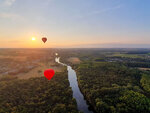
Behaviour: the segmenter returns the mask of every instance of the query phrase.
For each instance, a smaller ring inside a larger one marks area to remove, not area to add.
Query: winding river
[[[70,85],[71,89],[72,87],[73,94],[73,98],[75,98],[77,103],[78,110],[83,112],[86,113],[94,113],[87,108],[90,106],[87,105],[86,100],[85,100],[83,95],[80,90],[78,86],[77,78],[76,73],[72,68],[73,67],[69,66],[66,64],[60,62],[60,57],[56,57],[58,58],[55,58],[55,61],[60,64],[64,66],[67,66],[68,74],[68,78]]]

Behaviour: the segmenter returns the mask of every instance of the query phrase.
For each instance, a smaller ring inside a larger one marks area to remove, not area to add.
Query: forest
[[[66,53],[63,58],[63,62],[65,62],[71,65],[76,70],[80,89],[83,94],[91,107],[95,113],[150,113],[150,73],[149,69],[150,59],[149,60],[150,56],[149,57],[150,50],[140,49],[125,49],[121,50],[113,49],[95,49],[91,50],[85,49],[86,50],[79,49],[81,50],[74,50],[74,52],[69,52],[71,51],[67,50]],[[81,61],[81,63],[79,64],[74,64],[72,63],[67,60],[70,56],[74,56],[78,57]]]
[[[78,80],[80,88],[83,93],[88,101],[92,106],[97,113],[145,113],[149,113],[150,111],[150,98],[147,98],[150,96],[148,91],[150,90],[149,83],[148,85],[149,81],[144,77],[150,78],[149,75],[143,75],[141,74],[143,73],[136,69],[131,69],[125,66],[119,64],[111,63],[82,63],[84,64],[80,64],[80,65],[77,69]]]
[[[68,77],[67,69],[62,67],[54,61],[55,57],[55,53],[59,53],[57,57],[61,57],[60,61],[69,65],[76,71],[78,82],[79,87],[93,113],[150,113],[150,58],[150,49],[44,49],[46,50],[36,49],[30,50],[26,49],[23,53],[20,49],[18,50],[13,50],[15,49],[7,51],[1,51],[0,55],[1,55],[0,61],[2,65],[1,64],[0,77],[0,113],[82,113],[78,110],[76,101],[73,97],[73,93],[71,88],[69,84]],[[48,67],[54,68],[56,72],[55,76],[49,81],[42,74],[43,70]],[[12,73],[12,69],[19,69],[19,67],[22,67],[22,71],[16,71],[16,73]],[[27,70],[23,67],[27,67],[31,64],[36,67]],[[30,75],[27,77],[25,76]]]
[[[0,82],[0,113],[78,113],[78,112],[75,99],[72,98],[72,91],[70,87],[69,88],[69,83],[67,77],[67,71],[63,71],[65,72],[56,73],[54,77],[49,81],[44,77],[35,78],[31,78],[27,80],[20,80],[16,78],[18,77],[12,76],[7,76],[1,77]]]

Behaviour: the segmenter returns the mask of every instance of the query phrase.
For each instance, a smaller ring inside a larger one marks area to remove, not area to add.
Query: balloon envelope
[[[50,79],[54,76],[55,72],[53,69],[48,69],[44,71],[44,75],[48,80],[52,80]]]
[[[42,40],[44,43],[48,40],[47,39],[46,37],[43,37]]]

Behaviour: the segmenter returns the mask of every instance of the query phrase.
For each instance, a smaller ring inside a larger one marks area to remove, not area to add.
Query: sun
[[[36,40],[36,38],[34,37],[32,37],[32,41]]]

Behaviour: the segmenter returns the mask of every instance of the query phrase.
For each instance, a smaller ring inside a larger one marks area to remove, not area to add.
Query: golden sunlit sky
[[[150,47],[150,10],[150,0],[0,0],[0,48],[48,48],[71,47],[131,47]],[[42,37],[47,37],[47,41],[45,44],[41,41]]]

